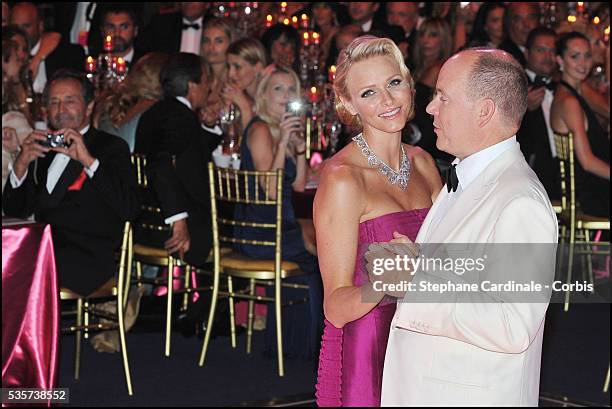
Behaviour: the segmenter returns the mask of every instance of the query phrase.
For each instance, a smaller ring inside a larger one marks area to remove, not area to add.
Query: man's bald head
[[[496,49],[468,49],[457,54],[456,58],[468,58],[471,62],[471,69],[467,75],[466,82],[466,89],[469,99],[474,100],[488,98],[494,102],[501,115],[506,121],[508,126],[519,128],[527,108],[527,101],[528,83],[523,67],[509,53]]]
[[[34,47],[38,42],[44,30],[44,24],[37,6],[32,3],[24,2],[22,3],[16,3],[11,10],[10,19],[11,24],[16,25],[24,31],[26,32],[31,47]]]

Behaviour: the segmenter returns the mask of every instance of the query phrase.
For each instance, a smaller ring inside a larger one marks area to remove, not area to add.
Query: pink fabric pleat
[[[56,386],[57,372],[59,325],[59,292],[54,253],[50,226],[33,224],[7,227],[2,228],[2,388],[52,388]]]

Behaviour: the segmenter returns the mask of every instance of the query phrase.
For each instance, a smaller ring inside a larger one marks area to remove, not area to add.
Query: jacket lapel
[[[46,205],[50,207],[56,206],[64,197],[69,187],[80,175],[84,168],[80,162],[71,159],[59,179],[53,191],[49,194],[46,189],[46,171],[45,174],[45,180],[39,182],[43,184],[43,196],[45,199]],[[92,156],[96,157],[98,141],[97,133],[92,126],[89,131],[84,136],[84,142]],[[87,180],[83,183],[87,184]]]
[[[511,148],[493,161],[467,188],[449,210],[447,214],[443,216],[435,231],[429,232],[427,241],[433,243],[442,243],[453,242],[453,238],[458,230],[471,220],[480,209],[480,204],[494,194],[499,178],[507,168],[518,160],[525,160],[517,143]]]

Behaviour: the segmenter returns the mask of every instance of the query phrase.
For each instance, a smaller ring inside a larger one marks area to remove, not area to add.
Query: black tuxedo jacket
[[[149,24],[145,28],[138,37],[136,43],[136,47],[142,55],[154,51],[162,52],[172,54],[180,51],[182,34],[182,15],[179,11],[174,13],[160,14],[154,16]],[[203,24],[210,18],[210,14],[206,14],[203,19]]]
[[[162,223],[164,219],[186,211],[189,215],[187,221],[191,239],[190,250],[185,256],[185,262],[199,266],[204,264],[212,245],[210,202],[208,179],[208,162],[212,160],[211,152],[221,142],[221,137],[203,130],[195,112],[174,98],[168,98],[158,102],[143,114],[139,122],[136,134],[135,152],[147,155],[147,173],[152,191],[144,200],[162,209],[162,216],[144,215],[155,219],[155,223]],[[157,233],[136,230],[136,240],[147,245],[161,246],[168,236]]]
[[[505,37],[507,38],[500,44],[498,48],[505,51],[509,53],[525,68],[527,63],[526,58],[524,54],[521,50],[518,45],[513,42],[509,37]]]
[[[551,200],[556,200],[560,199],[560,173],[558,161],[552,155],[544,113],[541,106],[533,111],[527,110],[517,134],[517,140],[526,159],[544,186]],[[532,83],[528,76],[529,83]]]
[[[388,38],[398,44],[404,39],[404,33],[402,28],[398,26],[393,25],[389,25],[374,18],[371,30],[367,33],[380,37]]]
[[[103,285],[116,274],[117,268],[115,253],[121,243],[124,221],[134,219],[140,207],[136,181],[127,144],[122,139],[92,128],[84,136],[85,143],[92,156],[101,162],[92,179],[87,176],[80,190],[68,190],[69,186],[76,180],[84,169],[78,161],[70,160],[51,194],[46,191],[47,170],[56,154],[51,153],[31,164],[24,182],[19,188],[14,189],[8,180],[2,197],[4,211],[7,215],[24,218],[34,213],[37,221],[51,224],[57,268],[60,284],[84,296],[88,295]]]
[[[58,70],[64,68],[69,68],[80,72],[84,72],[85,62],[85,54],[82,46],[69,43],[62,38],[62,40],[54,50],[45,58],[45,66],[47,78],[48,79]]]

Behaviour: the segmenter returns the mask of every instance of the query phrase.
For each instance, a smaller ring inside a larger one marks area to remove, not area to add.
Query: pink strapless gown
[[[326,320],[319,361],[318,378],[316,388],[317,405],[323,407],[350,406],[380,406],[383,368],[391,322],[396,308],[395,298],[385,297],[376,307],[364,316],[347,324],[340,330]],[[386,242],[392,240],[394,231],[404,234],[414,241],[429,208],[391,213],[360,223],[359,228],[358,248],[353,282],[355,286],[360,286],[369,281],[364,259],[364,255],[371,243],[378,242]]]

